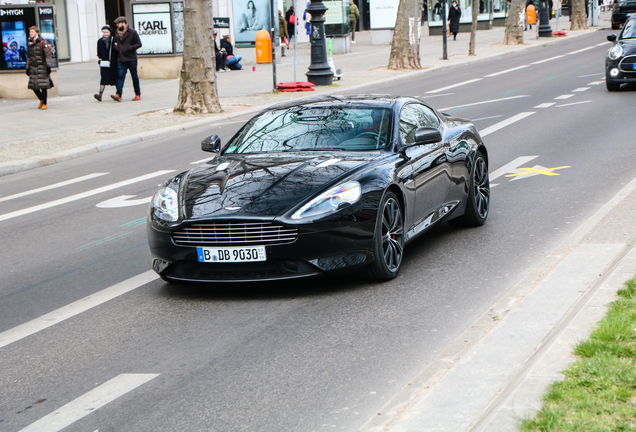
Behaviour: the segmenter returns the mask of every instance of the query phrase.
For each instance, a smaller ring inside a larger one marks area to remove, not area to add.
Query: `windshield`
[[[631,39],[636,38],[636,20],[632,19],[628,20],[625,24],[620,38],[623,39]]]
[[[239,134],[229,143],[224,153],[229,154],[295,151],[329,151],[333,150],[352,151],[370,151],[384,148],[390,140],[392,110],[384,108],[328,107],[298,107],[289,110],[269,111],[249,121]]]

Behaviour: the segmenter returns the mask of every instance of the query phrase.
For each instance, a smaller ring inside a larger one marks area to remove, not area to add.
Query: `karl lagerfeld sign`
[[[132,4],[133,10],[134,28],[138,32],[143,46],[136,52],[139,54],[173,54],[172,33],[172,26],[170,10],[170,3],[147,3],[145,4]]]

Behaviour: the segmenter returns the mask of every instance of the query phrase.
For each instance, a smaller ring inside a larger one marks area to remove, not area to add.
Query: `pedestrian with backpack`
[[[53,83],[50,77],[52,60],[52,52],[51,45],[40,37],[40,29],[36,26],[29,27],[29,36],[27,52],[26,73],[29,77],[28,88],[33,90],[39,101],[38,109],[47,110],[47,97],[48,89],[53,87]]]
[[[116,86],[118,82],[117,52],[113,48],[114,38],[112,34],[112,30],[110,26],[104,25],[101,30],[103,35],[104,36],[97,41],[97,49],[98,61],[100,68],[100,89],[98,94],[94,94],[95,99],[101,102],[105,86]]]

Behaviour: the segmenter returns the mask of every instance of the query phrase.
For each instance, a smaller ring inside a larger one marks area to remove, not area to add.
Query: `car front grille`
[[[297,238],[298,230],[294,228],[288,228],[283,226],[265,222],[235,221],[215,222],[192,223],[172,233],[173,242],[180,246],[240,246],[263,245],[269,246],[293,243]]]
[[[626,57],[620,62],[619,67],[621,71],[626,72],[630,72],[632,73],[636,72],[634,68],[634,64],[636,64],[636,57],[635,55],[631,55]]]

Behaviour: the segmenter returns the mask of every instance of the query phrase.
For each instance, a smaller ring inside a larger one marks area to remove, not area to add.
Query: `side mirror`
[[[607,40],[611,42],[615,42],[617,38],[618,37],[614,34],[610,34],[607,36]]]
[[[203,139],[201,143],[201,150],[207,152],[219,153],[221,146],[221,138],[217,135],[212,135]]]
[[[440,130],[436,128],[432,127],[419,127],[416,131],[414,137],[414,144],[432,144],[437,143],[442,141],[442,136]]]

